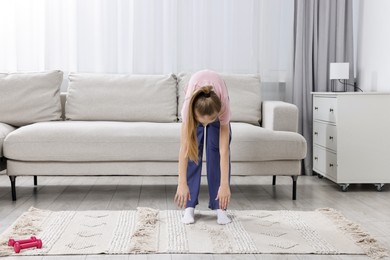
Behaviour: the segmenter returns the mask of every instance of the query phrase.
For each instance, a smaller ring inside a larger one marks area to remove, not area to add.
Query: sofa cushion
[[[56,120],[60,120],[61,115],[60,92],[60,87],[62,83],[63,75],[62,71],[51,71],[49,72],[13,73],[0,73],[0,122],[15,126],[21,126],[37,122]]]
[[[88,121],[59,121],[61,122],[42,123],[38,123],[17,129],[7,136],[4,142],[4,153],[7,158],[15,160],[32,161],[71,161],[75,162],[92,161],[177,161],[180,143],[180,124],[176,123],[119,122],[97,121],[90,122]]]
[[[228,89],[231,109],[231,122],[244,122],[256,125],[259,125],[261,118],[261,97],[260,80],[259,76],[250,74],[220,74],[224,81]],[[181,116],[180,112],[184,103],[185,93],[191,74],[185,73],[180,73],[178,76],[178,116],[181,121]]]
[[[180,144],[180,123],[150,123],[108,122],[66,121],[64,122],[38,123],[20,128],[10,133],[4,141],[4,151],[6,158],[23,161],[70,161],[74,162],[95,161],[177,161]],[[283,160],[299,160],[305,157],[306,151],[306,143],[304,138],[297,133],[267,130],[260,127],[245,123],[232,123],[231,161],[260,161]]]
[[[66,119],[75,120],[108,121],[143,122],[173,122],[177,121],[177,87],[176,78],[172,75],[134,75],[104,74],[70,73],[69,78],[68,94],[65,109],[65,113]]]
[[[5,138],[8,134],[16,129],[17,128],[15,128],[11,126],[0,122],[0,157],[3,157],[3,143]]]
[[[306,140],[299,133],[280,131],[273,131],[249,124],[243,123],[231,123],[232,132],[231,153],[232,161],[239,161],[243,162],[247,161],[263,161],[286,160],[300,160],[306,157]]]

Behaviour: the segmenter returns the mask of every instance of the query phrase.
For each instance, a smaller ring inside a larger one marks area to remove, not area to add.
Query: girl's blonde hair
[[[212,90],[212,86],[203,86],[194,92],[190,100],[189,104],[187,126],[187,130],[186,128],[188,138],[187,143],[187,149],[186,154],[188,158],[198,164],[198,156],[197,127],[199,122],[196,119],[195,111],[201,116],[211,116],[219,113],[221,109],[222,104],[220,99],[214,91]]]

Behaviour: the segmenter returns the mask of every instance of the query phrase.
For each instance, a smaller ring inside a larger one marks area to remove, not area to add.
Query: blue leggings
[[[209,195],[209,209],[219,209],[219,200],[215,200],[217,196],[220,183],[220,178],[221,174],[220,167],[220,155],[219,151],[220,131],[220,125],[219,121],[216,121],[207,125],[206,138],[206,154],[207,176]],[[200,123],[197,129],[198,152],[199,160],[197,164],[190,160],[188,160],[187,175],[187,183],[189,187],[191,197],[191,201],[187,201],[186,207],[195,207],[198,203],[198,197],[200,188],[202,167],[203,146],[204,140],[204,127]],[[230,157],[231,128],[229,124],[230,131],[229,142],[229,184],[230,182],[231,168]]]

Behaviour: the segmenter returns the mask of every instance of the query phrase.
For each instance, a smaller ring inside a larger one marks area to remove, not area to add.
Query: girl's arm
[[[226,209],[230,201],[230,195],[231,197],[229,182],[229,141],[230,131],[229,124],[220,126],[220,166],[221,172],[220,185],[218,193],[219,205],[220,209]]]
[[[190,200],[190,194],[187,182],[187,177],[186,175],[188,162],[188,158],[186,157],[187,145],[187,133],[185,124],[183,121],[181,128],[181,141],[179,155],[178,178],[178,186],[174,201],[177,202],[177,203],[180,208],[184,208],[186,206],[187,200]]]

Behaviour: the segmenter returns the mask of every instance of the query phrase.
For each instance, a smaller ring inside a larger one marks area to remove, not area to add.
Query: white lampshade
[[[349,63],[330,63],[330,79],[349,79]]]

